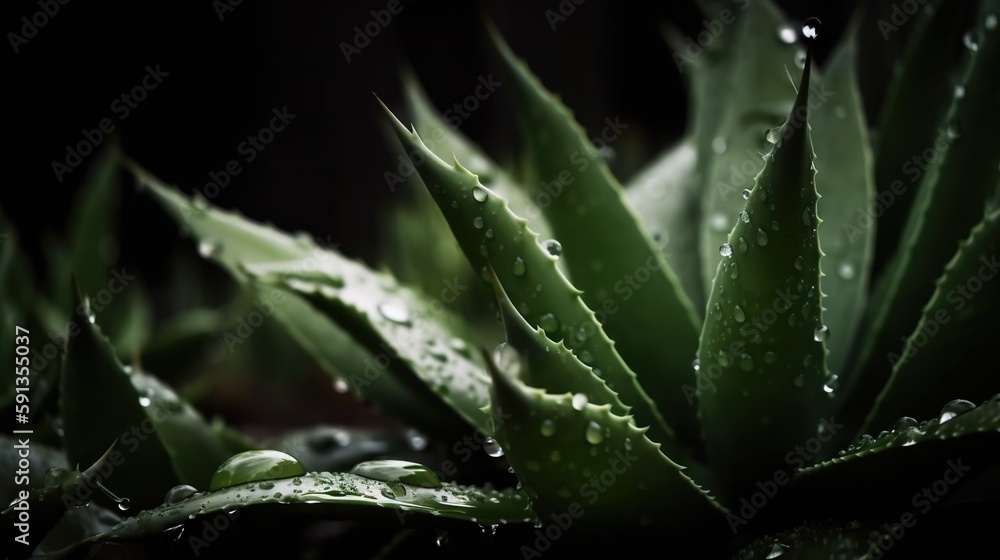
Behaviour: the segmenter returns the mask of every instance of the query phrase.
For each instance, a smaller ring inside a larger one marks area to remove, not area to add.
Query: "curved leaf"
[[[807,126],[810,63],[807,59],[796,103],[765,162],[727,244],[718,249],[716,280],[710,298],[699,350],[698,393],[700,413],[709,456],[727,490],[734,494],[773,472],[789,448],[813,435],[822,410],[826,355],[820,298],[820,250],[818,237],[812,144]]]
[[[698,345],[698,315],[659,248],[625,200],[622,189],[592,142],[564,105],[518,60],[493,27],[489,30],[503,62],[502,69],[517,101],[513,106],[519,118],[528,178],[524,183],[533,199],[547,202],[540,206],[562,248],[566,268],[588,306],[601,313],[603,327],[667,422],[685,445],[701,446],[694,410],[685,402],[681,387],[693,381],[690,365]],[[598,139],[608,145],[626,132],[629,123],[621,123],[617,117],[607,119]]]

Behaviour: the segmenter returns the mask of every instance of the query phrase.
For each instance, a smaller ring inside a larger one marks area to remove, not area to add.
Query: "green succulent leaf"
[[[540,246],[536,233],[529,229],[526,221],[513,214],[504,198],[479,183],[477,177],[459,164],[450,165],[435,156],[422,142],[416,133],[408,130],[385,108],[408,154],[418,154],[422,161],[418,169],[470,262],[486,274],[492,268],[521,315],[532,325],[545,327],[546,335],[554,341],[565,340],[582,362],[598,370],[610,389],[618,394],[622,401],[632,407],[638,424],[651,426],[651,436],[659,442],[674,437],[652,402],[603,330],[595,315],[580,298],[580,291],[571,285],[556,265],[556,258]],[[594,402],[601,404],[601,395],[593,395]]]
[[[786,68],[793,68],[799,46],[782,35],[797,36],[797,29],[790,26],[784,14],[771,1],[752,1],[740,4],[741,10],[735,11],[735,21],[692,62],[692,89],[696,103],[693,119],[698,153],[698,171],[703,180],[700,236],[702,275],[705,293],[710,294],[718,260],[718,247],[726,242],[730,223],[743,207],[742,191],[752,187],[754,177],[763,168],[760,156],[771,148],[765,139],[765,131],[781,124],[787,116],[796,95],[788,83]],[[714,16],[719,10],[704,6],[705,13]]]
[[[892,376],[878,398],[864,425],[865,431],[880,427],[905,414],[925,415],[935,411],[942,395],[980,394],[997,389],[995,376],[984,376],[980,369],[954,369],[946,365],[965,355],[978,353],[995,341],[992,326],[996,320],[995,313],[1000,303],[1000,287],[991,279],[998,274],[997,255],[1000,248],[1000,211],[995,211],[974,228],[969,238],[963,242],[937,282],[935,292],[924,309],[920,320],[913,332],[890,358],[894,362]],[[972,292],[967,288],[973,278],[982,289]]]
[[[708,307],[698,355],[698,390],[699,408],[709,456],[727,489],[733,492],[772,472],[789,447],[814,435],[821,414],[826,370],[825,328],[822,321],[821,304],[817,202],[812,146],[807,123],[810,65],[807,59],[796,103],[769,154],[727,243],[716,249],[717,272]]]
[[[533,502],[533,507],[543,522],[555,522],[559,516],[569,515],[582,527],[635,529],[662,526],[676,532],[694,526],[707,531],[723,526],[724,509],[682,472],[683,468],[664,456],[659,445],[647,438],[645,429],[636,428],[629,419],[612,413],[609,405],[596,405],[582,401],[573,394],[555,395],[529,387],[488,361],[493,381],[492,408],[494,417],[505,418],[495,432],[508,460]]]
[[[525,495],[512,489],[498,491],[448,483],[432,488],[394,481],[377,480],[347,473],[313,472],[297,477],[246,483],[207,493],[200,493],[178,502],[142,512],[125,520],[108,531],[80,543],[136,540],[156,534],[186,522],[191,515],[194,519],[222,515],[236,516],[245,509],[264,515],[286,516],[297,514],[322,519],[370,519],[405,524],[414,523],[442,527],[473,524],[488,525],[499,524],[532,523],[536,518]]]
[[[954,100],[935,142],[934,157],[924,160],[924,173],[898,249],[875,284],[861,334],[861,345],[857,352],[848,389],[843,396],[850,399],[852,409],[859,415],[866,414],[891,375],[892,365],[887,357],[898,350],[899,341],[911,333],[934,289],[933,279],[940,276],[959,243],[983,217],[987,198],[1000,180],[1000,116],[992,109],[1000,86],[1000,40],[996,33],[984,29],[984,17],[980,16],[972,32],[979,39],[975,49],[968,49],[966,65],[961,80],[966,94]],[[982,5],[982,14],[1000,13],[1000,2],[988,1]],[[861,419],[850,418],[850,422],[860,425]]]
[[[690,364],[697,350],[698,316],[659,247],[626,202],[622,188],[581,126],[573,119],[571,112],[532,75],[524,63],[517,59],[495,29],[490,29],[503,63],[502,70],[512,90],[524,147],[527,178],[523,183],[533,200],[546,202],[539,205],[561,246],[566,268],[588,306],[597,313],[605,330],[669,425],[686,445],[701,446],[694,410],[685,402],[681,387],[693,380]],[[610,144],[629,127],[617,117],[607,119],[599,140]]]
[[[874,199],[873,169],[870,141],[856,74],[856,22],[848,35],[827,62],[822,90],[830,93],[832,101],[822,105],[814,112],[810,121],[817,159],[818,175],[823,194],[819,199],[817,212],[824,224],[818,231],[824,258],[823,263],[826,270],[822,280],[824,310],[823,318],[830,334],[828,341],[828,370],[841,375],[848,364],[848,356],[865,307],[873,256],[875,235],[874,228],[859,228],[856,222],[858,209],[867,210]]]
[[[908,216],[915,202],[923,171],[913,160],[916,155],[919,159],[925,150],[934,145],[941,123],[946,116],[955,92],[955,85],[949,77],[954,75],[962,56],[958,38],[961,34],[961,3],[932,0],[906,24],[912,28],[898,71],[892,81],[879,119],[874,165],[875,183],[879,191],[877,220],[856,216],[858,228],[869,229],[875,227],[872,221],[877,221],[876,254],[884,258],[890,256],[897,247]],[[886,28],[883,37],[888,38],[891,29]]]
[[[254,294],[265,310],[269,309],[289,332],[324,369],[352,387],[365,398],[399,412],[401,417],[430,433],[453,433],[461,422],[458,415],[411,370],[411,360],[396,360],[381,344],[391,349],[412,340],[383,341],[379,339],[379,328],[392,328],[381,322],[385,317],[371,307],[380,303],[421,301],[419,295],[399,286],[389,275],[372,271],[329,250],[321,249],[308,235],[295,237],[251,221],[239,215],[215,209],[203,200],[192,201],[181,194],[165,187],[138,166],[131,165],[133,172],[163,206],[189,229],[198,241],[199,251],[221,265]],[[247,271],[268,263],[285,263],[284,274],[313,272],[313,280],[326,281],[325,292],[342,278],[352,279],[358,284],[345,286],[347,293],[379,296],[378,302],[362,301],[354,311],[346,301],[339,309],[340,316],[349,316],[350,325],[362,330],[350,333],[290,287],[272,286],[252,278]],[[432,348],[425,348],[420,361],[430,360]],[[440,323],[447,323],[446,312],[437,313]],[[459,347],[467,343],[459,339],[450,346]],[[332,274],[319,272],[321,265]],[[399,294],[389,294],[387,290],[399,290]],[[444,327],[439,325],[434,332],[440,333]],[[382,319],[370,316],[373,311]]]
[[[698,239],[698,229],[700,222],[700,194],[695,174],[697,158],[697,153],[692,140],[685,140],[665,152],[655,161],[632,178],[625,187],[626,199],[654,240],[664,246],[664,257],[670,267],[676,273],[680,283],[700,318],[704,314],[705,296],[701,278],[701,268]]]
[[[93,464],[112,447],[125,458],[106,479],[106,485],[143,508],[155,503],[170,486],[179,482],[206,487],[215,470],[232,452],[195,410],[181,400],[168,388],[147,374],[126,368],[118,361],[110,344],[96,325],[89,321],[89,305],[76,293],[73,309],[82,312],[70,328],[70,339],[61,384],[61,406],[64,422],[64,444],[70,465]]]

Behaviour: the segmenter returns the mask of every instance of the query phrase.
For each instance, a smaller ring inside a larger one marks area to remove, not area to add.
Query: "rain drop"
[[[821,27],[821,23],[819,19],[815,17],[810,17],[803,22],[802,29],[802,35],[808,39],[815,39],[818,35]]]
[[[738,247],[741,254],[745,254],[747,250],[748,246],[748,245],[744,237],[740,236],[738,240]]]
[[[731,267],[730,268],[730,277],[733,279],[737,279],[739,276],[739,271],[738,267],[736,263],[732,263]]]
[[[794,62],[797,68],[804,69],[807,56],[805,51],[800,49],[795,53]]]
[[[740,306],[736,305],[733,312],[733,316],[736,321],[740,323],[744,322],[746,317],[744,312]]]
[[[773,220],[771,224],[771,229],[774,231],[778,231],[780,226],[779,225],[778,221],[774,220]]]
[[[765,137],[768,142],[772,144],[778,144],[781,138],[781,127],[774,127],[766,131]]]
[[[211,480],[209,490],[214,491],[248,482],[282,478],[304,475],[306,471],[303,465],[297,459],[283,452],[272,450],[252,450],[235,455],[218,467]]]
[[[719,249],[720,255],[724,257],[730,257],[732,254],[732,247],[728,244],[722,244]]]
[[[732,363],[730,355],[723,350],[719,350],[716,357],[719,364],[723,367],[729,367]]]
[[[750,218],[748,212],[744,211],[740,211],[740,218],[743,223],[748,223],[750,222]]]
[[[572,407],[578,411],[582,411],[588,402],[588,398],[586,394],[582,393],[576,393],[572,398]]]
[[[555,425],[553,421],[549,419],[547,419],[542,422],[540,429],[541,436],[550,437],[555,433]]]
[[[127,498],[121,498],[118,502],[118,508],[122,511],[126,511],[129,509],[130,505],[130,500]]]
[[[494,438],[485,438],[483,445],[484,451],[491,457],[500,457],[504,455],[504,453],[501,447]]]
[[[700,360],[696,358],[692,361],[692,365],[693,371],[698,372],[700,369]]]
[[[147,397],[144,396],[139,398],[139,402],[140,406],[145,407],[143,408],[150,406],[151,402],[151,399]]]
[[[513,266],[513,271],[514,275],[519,276],[523,276],[526,271],[526,267],[524,261],[521,257],[516,257]]]
[[[893,433],[898,433],[912,429],[918,427],[918,422],[912,417],[905,416],[898,419],[894,424],[892,429]]]
[[[974,52],[978,51],[979,46],[978,43],[978,37],[975,32],[969,31],[964,34],[962,40],[965,47]]]
[[[725,153],[727,149],[727,142],[723,137],[719,136],[713,139],[711,144],[713,152],[720,155]]]
[[[476,216],[473,221],[473,224],[476,229],[482,229],[484,226],[484,221],[482,217],[480,216]]]
[[[944,423],[977,407],[970,401],[960,399],[956,399],[945,404],[940,413],[940,423]]]
[[[772,351],[767,351],[764,355],[764,359],[765,363],[770,364],[774,364],[777,360],[776,354]]]
[[[815,329],[814,334],[814,340],[818,342],[825,342],[829,337],[829,331],[828,327],[824,325],[821,325]]]
[[[749,197],[751,193],[752,192],[748,189],[744,189],[742,192],[742,196],[744,200],[747,200]]]
[[[548,254],[552,256],[557,258],[561,255],[563,250],[562,246],[556,239],[551,239],[546,241],[542,245]]]
[[[762,228],[758,228],[756,235],[756,241],[759,246],[766,246],[768,242],[768,237],[766,233]]]
[[[806,207],[808,208],[803,209],[802,216],[802,223],[807,226],[812,224],[812,216],[810,208]]]
[[[164,500],[164,505],[172,505],[193,496],[197,491],[193,486],[187,485],[178,485],[171,488],[166,494]]]
[[[727,227],[728,221],[724,215],[720,213],[715,213],[710,219],[710,224],[713,230],[718,232],[722,232],[726,231]]]
[[[805,378],[803,374],[798,374],[794,379],[794,386],[798,388],[800,388],[804,386],[805,382]]]
[[[587,424],[585,434],[586,440],[590,443],[595,445],[602,442],[604,437],[601,427],[596,422],[592,421]]]
[[[392,300],[378,305],[378,312],[386,319],[395,323],[408,326],[410,322],[409,312],[403,303],[397,300]]]
[[[353,467],[349,472],[358,476],[389,483],[400,483],[409,484],[426,488],[441,488],[441,482],[437,475],[427,467],[417,463],[395,460],[374,460],[360,463]]]
[[[824,393],[832,394],[835,390],[839,384],[839,377],[835,374],[831,374],[828,378],[823,387]]]
[[[794,266],[796,270],[803,270],[804,266],[804,260],[802,256],[797,256],[794,261]]]
[[[722,315],[721,307],[719,303],[717,302],[714,306],[712,313],[713,315],[713,319],[717,321],[721,319]]]
[[[201,257],[208,258],[216,257],[222,252],[222,244],[217,241],[210,241],[204,240],[198,243],[197,251]]]
[[[990,14],[986,15],[984,19],[984,27],[988,30],[992,30],[996,29],[997,25],[997,21],[998,19],[996,14]]]
[[[494,233],[492,228],[486,230],[485,235],[486,237],[491,239],[494,237]]]
[[[797,38],[795,30],[790,26],[786,25],[782,25],[778,30],[778,37],[781,42],[785,44],[791,44],[795,43]]]
[[[480,202],[484,202],[488,199],[488,194],[486,190],[479,186],[473,187],[473,196],[476,201]]]
[[[338,378],[334,382],[333,386],[335,391],[341,394],[348,393],[349,387],[346,381],[342,379]]]
[[[545,313],[540,317],[538,326],[547,333],[556,333],[559,328],[559,321],[553,313]]]
[[[765,560],[771,560],[780,556],[785,552],[784,547],[779,543],[775,542],[770,550],[765,557]]]

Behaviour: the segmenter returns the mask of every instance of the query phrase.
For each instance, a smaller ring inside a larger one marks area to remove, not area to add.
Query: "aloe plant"
[[[1000,382],[967,354],[989,348],[1000,292],[995,282],[1000,226],[1000,139],[996,114],[999,1],[982,0],[969,18],[952,3],[934,2],[915,14],[909,45],[875,131],[867,125],[858,78],[857,16],[822,69],[814,61],[809,43],[821,30],[817,19],[795,26],[764,0],[746,3],[731,25],[696,56],[682,57],[694,110],[684,139],[622,185],[584,129],[487,22],[504,94],[509,95],[521,132],[519,169],[506,170],[445,122],[409,71],[405,77],[411,127],[380,105],[422,188],[396,234],[395,254],[407,257],[399,278],[317,245],[309,236],[288,234],[171,189],[124,155],[118,159],[196,241],[200,255],[224,268],[340,385],[444,445],[445,453],[424,464],[377,436],[325,430],[259,443],[206,419],[157,378],[124,363],[89,311],[87,287],[75,287],[72,308],[84,314],[58,377],[63,449],[41,459],[51,468],[38,490],[4,511],[12,525],[28,503],[36,531],[49,532],[37,555],[58,555],[130,542],[186,542],[184,552],[199,556],[246,511],[267,524],[284,518],[361,520],[394,536],[379,553],[390,557],[435,539],[445,554],[490,554],[528,558],[644,543],[678,557],[815,558],[879,557],[887,551],[963,548],[996,521],[1000,464]],[[476,485],[457,483],[474,452],[502,465]],[[0,279],[20,290],[31,284],[9,264],[16,256],[5,242],[0,255]],[[471,299],[459,304],[420,263],[435,262]],[[938,86],[954,77],[952,92],[925,97],[914,85]],[[950,41],[965,45],[957,61],[933,54]],[[441,250],[436,233],[447,229],[458,243]],[[667,32],[678,53],[688,44]],[[949,79],[926,75],[928,62]]]

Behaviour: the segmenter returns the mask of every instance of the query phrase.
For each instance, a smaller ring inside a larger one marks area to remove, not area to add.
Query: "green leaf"
[[[747,560],[763,558],[780,558],[784,560],[809,560],[823,558],[836,559],[863,558],[869,551],[869,528],[860,524],[840,526],[832,523],[806,523],[795,528],[758,539],[744,548],[732,558],[739,560]]]
[[[961,78],[966,94],[954,100],[936,141],[933,158],[924,160],[926,168],[898,250],[875,283],[860,335],[862,343],[856,353],[847,390],[840,396],[851,399],[851,417],[844,420],[860,426],[862,416],[867,413],[892,373],[891,362],[883,358],[898,350],[899,341],[911,333],[934,289],[933,279],[938,278],[960,242],[983,217],[987,197],[991,195],[1000,177],[1000,116],[993,108],[1000,85],[1000,41],[996,33],[983,29],[983,17],[979,17],[972,33],[978,38],[977,49],[968,51],[967,63]],[[982,7],[982,14],[1000,13],[1000,2],[988,1]]]
[[[112,144],[100,153],[91,165],[74,205],[67,236],[73,273],[84,292],[94,294],[107,287],[109,269],[117,262],[118,242],[115,230],[119,192],[119,167],[116,160],[117,147]]]
[[[700,318],[704,313],[705,295],[701,277],[701,268],[698,238],[698,229],[700,222],[700,194],[695,174],[697,153],[692,140],[685,140],[665,152],[654,162],[638,173],[625,187],[626,199],[654,240],[664,247],[664,257],[670,267],[677,275],[680,283]]]
[[[333,321],[346,327],[367,350],[374,352],[381,351],[433,390],[440,399],[474,427],[483,427],[486,418],[481,409],[488,403],[488,379],[462,339],[457,339],[447,325],[445,304],[437,300],[428,300],[417,293],[396,283],[391,277],[374,273],[360,264],[351,262],[331,254],[306,270],[301,261],[244,265],[244,270],[258,281],[283,287],[302,296]],[[360,385],[368,380],[356,374],[351,377],[351,385]]]
[[[698,316],[656,243],[626,202],[622,188],[581,126],[574,120],[569,110],[532,75],[524,63],[518,60],[494,28],[489,29],[502,60],[502,71],[513,93],[523,144],[528,178],[523,182],[534,200],[548,202],[540,206],[562,248],[562,260],[586,304],[598,313],[604,329],[654,402],[667,423],[687,446],[701,446],[694,410],[685,400],[682,387],[694,381],[690,365],[698,345]],[[621,123],[617,116],[605,119],[605,128],[596,137],[608,145],[627,132],[628,123]],[[634,404],[625,394],[624,401]],[[635,409],[641,420],[641,409]]]
[[[418,523],[438,527],[526,523],[534,522],[536,518],[525,495],[512,489],[500,491],[446,483],[437,488],[429,488],[397,482],[386,482],[346,473],[312,472],[299,477],[246,483],[209,493],[201,493],[174,504],[160,506],[127,519],[107,532],[82,541],[81,545],[99,542],[136,540],[151,536],[186,522],[191,515],[194,519],[227,514],[234,517],[244,509],[253,509],[257,514],[278,516],[303,515],[317,519],[380,520],[385,523]]]
[[[493,384],[491,409],[494,417],[504,419],[497,428],[496,437],[503,447],[506,457],[533,502],[533,507],[543,522],[557,522],[557,517],[569,515],[580,528],[627,530],[666,530],[679,533],[696,526],[705,536],[723,525],[724,509],[682,472],[683,468],[664,456],[659,445],[647,438],[645,429],[636,428],[629,419],[612,413],[609,405],[582,403],[571,394],[555,395],[527,386],[489,361]]]
[[[813,435],[822,410],[826,355],[820,299],[820,256],[816,211],[818,195],[814,184],[813,151],[807,125],[810,62],[807,58],[796,104],[782,128],[747,200],[745,208],[722,249],[716,247],[718,266],[699,349],[698,392],[701,419],[709,456],[727,490],[733,495],[760,478],[771,475],[789,448]]]
[[[820,245],[824,254],[823,265],[825,272],[822,283],[824,310],[823,319],[831,334],[828,342],[828,370],[842,375],[849,362],[849,352],[864,312],[871,270],[875,235],[874,228],[859,228],[856,223],[858,210],[866,211],[874,199],[872,160],[870,142],[856,75],[856,31],[853,27],[829,60],[825,72],[822,90],[830,93],[832,101],[819,107],[810,120],[817,159],[818,190],[822,193],[816,209],[824,224],[819,230]]]
[[[192,202],[179,193],[165,187],[135,164],[130,164],[133,172],[155,198],[198,239],[200,253],[221,265],[254,294],[264,313],[273,313],[295,339],[329,372],[350,385],[363,396],[391,410],[398,410],[400,417],[431,433],[454,433],[462,423],[439,393],[433,393],[412,370],[414,344],[410,345],[406,359],[396,360],[389,351],[407,340],[387,341],[378,339],[379,333],[386,333],[395,328],[373,314],[375,306],[397,297],[404,305],[421,301],[418,295],[400,286],[388,275],[374,272],[332,251],[322,249],[308,236],[293,237],[240,216],[210,207],[205,200],[196,199]],[[246,271],[264,263],[288,263],[287,272],[317,270],[321,265],[333,271],[332,275],[354,281],[346,284],[345,292],[363,297],[379,296],[377,300],[343,301],[337,312],[360,332],[349,332],[292,290],[263,284],[250,277]],[[418,358],[424,364],[433,358],[428,346]],[[447,313],[439,313],[439,319],[446,323]],[[461,338],[453,346],[466,345]],[[453,394],[469,389],[464,385]]]
[[[915,203],[923,174],[922,165],[915,164],[914,157],[921,158],[926,149],[933,146],[939,133],[938,129],[948,112],[955,89],[953,78],[961,58],[960,36],[962,23],[960,3],[932,0],[907,23],[912,29],[880,114],[874,164],[875,183],[880,192],[877,219],[876,254],[881,261],[889,258],[898,246],[908,216]],[[864,209],[867,217],[857,216],[855,225],[862,229],[874,228],[867,205]],[[887,28],[882,32],[885,38],[897,31]]]
[[[942,395],[967,395],[986,396],[997,389],[996,376],[984,375],[980,368],[953,368],[946,365],[960,362],[964,356],[977,355],[996,341],[993,327],[1000,299],[1000,287],[991,279],[998,274],[996,257],[1000,244],[1000,211],[995,211],[976,226],[967,240],[963,242],[937,282],[935,292],[924,309],[919,323],[906,340],[888,357],[893,363],[893,373],[865,421],[864,430],[882,427],[904,414],[923,416],[935,412]],[[972,292],[970,285],[981,289]]]
[[[556,266],[556,258],[539,245],[536,234],[528,228],[526,221],[513,214],[504,198],[479,183],[477,177],[457,163],[450,165],[435,156],[414,132],[409,131],[383,106],[408,154],[418,154],[422,161],[418,170],[448,221],[467,258],[477,268],[492,267],[520,314],[533,326],[551,325],[545,333],[554,341],[563,340],[584,363],[599,371],[610,389],[618,394],[623,402],[632,407],[639,425],[651,426],[651,437],[658,441],[668,441],[674,434],[665,424],[648,395],[643,390],[592,312],[580,298],[580,291],[571,285]],[[593,395],[594,403],[602,404],[599,395]]]
[[[700,235],[702,274],[706,294],[710,294],[718,260],[718,247],[726,241],[729,225],[743,207],[742,190],[752,188],[754,176],[762,169],[761,154],[770,149],[765,139],[765,131],[782,123],[789,113],[795,94],[786,77],[786,68],[794,68],[795,56],[800,47],[782,40],[779,31],[786,29],[797,36],[797,28],[788,26],[788,20],[771,1],[742,2],[740,11],[734,10],[736,21],[695,60],[692,84],[696,104],[694,123],[699,160],[698,171],[703,180]],[[706,14],[719,13],[706,9]]]
[[[141,507],[148,507],[157,503],[168,488],[179,481],[206,488],[214,471],[231,453],[196,411],[177,397],[171,390],[144,373],[127,370],[117,359],[110,345],[97,326],[89,321],[89,307],[77,295],[73,309],[83,312],[70,328],[70,337],[60,390],[64,427],[64,444],[70,465],[89,465],[101,458],[112,444],[124,459],[105,480],[107,486]]]

